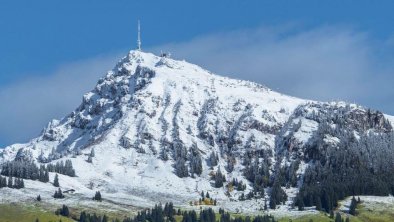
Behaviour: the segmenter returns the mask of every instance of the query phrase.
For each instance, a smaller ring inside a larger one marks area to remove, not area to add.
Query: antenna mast
[[[141,50],[141,44],[140,29],[140,20],[138,20],[138,31],[137,44],[137,48],[140,52]]]

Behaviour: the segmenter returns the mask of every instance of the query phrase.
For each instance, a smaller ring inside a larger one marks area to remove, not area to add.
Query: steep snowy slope
[[[213,197],[218,199],[221,205],[231,207],[229,200],[238,200],[243,192],[230,189],[225,185],[216,189],[212,177],[219,170],[225,175],[227,183],[235,179],[247,184],[245,193],[253,189],[254,185],[245,173],[248,163],[257,157],[258,161],[267,162],[267,170],[273,176],[278,165],[288,165],[296,158],[305,158],[307,144],[311,143],[323,120],[338,124],[333,116],[340,113],[345,125],[357,135],[368,131],[388,133],[392,131],[392,126],[381,112],[372,112],[356,105],[339,102],[335,103],[323,103],[304,100],[280,94],[256,83],[231,79],[215,75],[195,65],[139,51],[132,51],[100,80],[92,91],[84,95],[82,104],[68,116],[59,121],[55,120],[48,124],[40,136],[26,144],[11,145],[0,152],[0,163],[15,160],[33,161],[40,164],[70,159],[76,171],[77,177],[61,176],[61,186],[76,190],[74,196],[80,198],[90,198],[95,190],[100,190],[105,198],[135,205],[142,205],[162,201],[171,201],[184,204],[198,199],[201,191],[209,191]],[[296,174],[296,181],[301,181],[307,162],[303,160]],[[297,190],[296,186],[286,188],[290,203]],[[326,137],[326,143],[337,143],[339,139],[333,135]],[[218,164],[212,164],[212,153],[217,155]],[[48,195],[54,191],[46,185],[42,185]],[[39,190],[40,182],[32,182],[32,187]],[[258,210],[262,206],[252,206],[250,210]],[[202,171],[194,167],[202,165]],[[96,155],[90,155],[93,149]],[[265,198],[270,192],[265,192]]]
[[[117,134],[120,145],[127,148],[133,146],[136,141],[152,141],[155,148],[161,140],[173,141],[176,130],[179,138],[189,146],[194,142],[201,143],[205,140],[200,140],[197,136],[208,137],[207,141],[212,140],[210,146],[214,146],[213,139],[221,130],[220,134],[231,134],[235,138],[245,138],[255,135],[260,141],[272,146],[274,141],[267,134],[276,132],[288,118],[296,107],[305,101],[282,95],[255,83],[230,79],[214,75],[199,67],[183,61],[176,61],[171,59],[158,57],[151,54],[137,51],[133,51],[125,58],[111,71],[104,78],[100,79],[96,88],[83,97],[83,102],[79,108],[61,121],[52,121],[39,138],[32,140],[29,144],[12,146],[4,152],[6,159],[14,158],[17,150],[22,147],[35,158],[41,155],[43,162],[55,148],[53,155],[63,154],[85,148],[101,141],[108,133],[109,128],[113,135]],[[241,129],[243,121],[249,123],[254,131],[245,133]],[[143,142],[140,148],[146,152],[153,152]]]

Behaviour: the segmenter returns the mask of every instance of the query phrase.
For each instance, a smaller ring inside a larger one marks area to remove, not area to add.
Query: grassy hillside
[[[43,205],[33,204],[29,205],[9,204],[0,204],[0,222],[34,222],[38,218],[40,222],[58,222],[60,219],[64,222],[69,222],[73,221],[72,219],[54,215],[54,210],[44,210]],[[369,202],[364,202],[357,207],[358,216],[351,216],[343,213],[343,218],[349,217],[351,222],[389,222],[394,221],[394,207],[391,203]],[[279,218],[275,218],[280,222],[311,222],[309,221],[318,222],[330,222],[335,221],[324,213],[308,215],[293,218],[285,217]],[[106,213],[111,218],[124,218],[124,214],[120,212],[110,212],[100,211],[98,208],[93,211],[99,214]],[[73,216],[78,216],[81,209],[78,210],[74,209],[70,209]],[[176,222],[182,221],[182,216],[175,215]],[[242,214],[231,214],[232,218],[239,217],[244,217]],[[217,221],[219,221],[221,215],[216,214]],[[89,212],[94,212],[89,209],[84,209]]]
[[[394,222],[394,212],[393,207],[383,208],[379,209],[379,207],[374,206],[372,210],[370,206],[366,207],[362,205],[357,208],[357,215],[353,216],[345,214],[341,214],[343,218],[349,217],[351,222]],[[332,222],[335,220],[328,217],[330,216],[323,213],[320,214],[303,216],[295,218],[276,218],[281,222],[290,222],[288,221],[297,222],[311,222],[309,221],[318,222]]]
[[[367,222],[371,221],[376,222],[390,222],[394,221],[394,208],[383,208],[379,209],[379,208],[370,209],[369,207],[361,206],[358,209],[359,213],[357,216],[357,217],[360,221]]]
[[[12,204],[1,204],[0,207],[0,222],[35,222],[37,218],[38,218],[40,222],[58,222],[61,218],[62,222],[70,222],[74,220],[60,216],[57,216],[53,213],[55,212],[47,211],[35,206],[23,206]]]

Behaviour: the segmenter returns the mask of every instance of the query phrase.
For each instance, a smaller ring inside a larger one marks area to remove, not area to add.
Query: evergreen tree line
[[[202,165],[202,160],[201,155],[196,143],[193,143],[191,147],[186,147],[182,140],[180,138],[179,128],[177,118],[182,102],[178,101],[175,105],[173,111],[174,115],[172,121],[173,128],[172,129],[171,136],[174,140],[171,142],[167,140],[164,136],[161,140],[161,147],[160,158],[166,162],[169,158],[169,151],[174,161],[174,171],[177,176],[182,178],[185,177],[191,177],[200,176],[203,170]],[[168,127],[168,122],[164,118],[160,117],[163,127],[162,126],[163,131],[167,131]],[[167,106],[170,100],[169,96],[165,98],[165,106]],[[191,129],[188,127],[188,133],[191,133]]]
[[[202,191],[201,194],[201,198],[199,199],[199,203],[200,205],[204,203],[205,204],[212,205],[216,206],[217,204],[217,200],[212,198],[209,193],[209,192],[204,193],[204,191]]]
[[[246,218],[239,217],[231,218],[231,215],[227,212],[225,212],[220,214],[220,222],[274,222],[276,221],[273,216],[267,215],[259,215],[253,218],[253,219],[249,216],[244,217]]]
[[[239,199],[241,201],[247,200],[250,200],[255,197],[256,197],[256,193],[252,191],[249,192],[245,195],[244,191],[242,194],[241,192],[241,196],[240,194]]]
[[[214,175],[213,174],[211,179],[214,181],[214,187],[217,188],[223,187],[224,182],[226,182],[226,178],[225,175],[223,175],[220,169],[219,167]]]
[[[334,218],[334,214],[332,211],[330,214],[330,218],[334,219],[335,222],[350,222],[350,218],[348,217],[346,217],[346,219],[342,217],[340,213],[338,211],[335,215],[335,216]]]
[[[172,147],[173,151],[173,155],[175,162],[174,166],[175,172],[175,174],[179,177],[189,177],[187,176],[195,177],[195,175],[200,176],[202,172],[203,168],[202,167],[202,159],[199,151],[196,144],[193,144],[188,151],[181,141],[175,141],[173,142]]]
[[[349,106],[342,107],[332,106],[328,104],[308,104],[298,108],[294,111],[293,118],[303,117],[319,123],[318,129],[306,144],[300,144],[294,134],[301,126],[301,122],[288,121],[289,126],[285,125],[277,137],[275,143],[278,154],[277,162],[285,162],[285,166],[275,167],[275,175],[270,178],[271,187],[275,181],[282,187],[296,187],[299,181],[302,184],[294,203],[301,211],[306,206],[315,206],[319,210],[330,212],[336,207],[338,201],[352,195],[387,195],[394,192],[394,185],[392,172],[394,172],[393,160],[394,156],[394,137],[391,124],[387,120],[382,113],[375,111],[354,109]],[[303,177],[298,177],[297,171],[302,160],[309,165],[305,171]],[[316,105],[320,112],[310,111]]]
[[[174,219],[175,211],[172,203],[167,203],[169,204],[166,204],[164,208],[163,208],[161,204],[155,205],[155,207],[154,208],[141,211],[140,210],[134,218],[126,218],[122,221],[125,222],[165,222],[169,221],[171,222],[175,222],[175,217]]]
[[[72,162],[71,160],[66,160],[65,162],[61,161],[60,161],[55,164],[50,164],[52,163],[47,164],[46,169],[50,172],[54,172],[72,177],[74,177],[76,176],[75,171],[73,167]],[[93,155],[94,157],[94,154]]]
[[[82,211],[79,216],[79,218],[76,218],[74,217],[72,218],[76,221],[83,222],[108,222],[109,220],[107,216],[105,214],[102,216],[97,215],[96,213],[92,214],[87,213],[84,211]],[[69,209],[66,205],[63,205],[61,209],[60,207],[57,211],[56,209],[55,214],[57,215],[61,215],[66,217],[70,217],[71,215],[71,213]],[[120,221],[117,219],[113,221]]]
[[[208,164],[212,167],[216,166],[218,164],[219,158],[217,154],[215,153],[217,152],[211,152],[211,153],[208,160]]]
[[[230,184],[232,186],[238,191],[244,191],[246,188],[246,184],[243,183],[243,181],[238,181],[238,179],[234,178],[233,179]]]
[[[238,217],[234,218],[230,216],[230,214],[222,209],[219,210],[220,217],[218,219],[216,212],[211,208],[203,209],[198,213],[194,210],[185,211],[175,210],[172,203],[166,203],[164,207],[160,204],[151,209],[140,211],[137,214],[134,218],[125,218],[122,222],[175,222],[175,215],[182,216],[182,222],[214,222],[218,221],[223,222],[274,222],[276,221],[273,216],[263,215],[265,216],[257,216],[253,218],[249,217]]]
[[[200,176],[201,174],[203,169],[202,166],[202,159],[197,147],[198,146],[194,143],[191,148],[190,150],[189,159],[189,163],[190,173],[193,178],[195,173],[197,175]]]
[[[42,182],[48,182],[49,180],[49,173],[47,169],[46,170],[44,166],[40,166],[40,168],[38,168],[36,164],[32,162],[28,161],[16,160],[18,161],[14,161],[3,163],[1,171],[1,175],[15,177],[21,178],[25,179],[38,180]]]
[[[57,191],[56,190],[53,196],[55,199],[61,199],[66,197],[64,196],[61,189],[59,187]]]
[[[57,215],[61,215],[67,217],[71,216],[70,215],[70,212],[68,207],[65,205],[63,205],[62,208],[56,210],[55,213]]]
[[[285,204],[285,202],[287,199],[287,197],[286,192],[282,189],[280,181],[277,176],[277,178],[275,178],[275,181],[273,185],[272,185],[269,202],[269,206],[271,209],[275,209],[277,205],[281,204]]]
[[[219,218],[217,218],[216,212],[211,208],[203,209],[198,213],[194,210],[185,211],[175,210],[172,203],[166,203],[164,207],[160,204],[151,209],[149,209],[138,211],[136,216],[132,218],[127,217],[123,219],[123,222],[176,222],[175,215],[183,217],[182,218],[181,222],[254,222],[278,222],[272,215],[259,215],[254,217],[246,216],[244,217],[240,216],[234,217],[228,212],[220,208],[218,212]],[[105,214],[101,216],[94,213],[92,214],[82,211],[78,218],[73,217],[74,220],[81,222],[110,222],[109,218]],[[61,215],[69,218],[71,215],[70,209],[65,205],[55,211],[55,215]],[[334,215],[332,211],[329,216],[336,222],[350,222],[349,217],[343,218],[339,212]],[[112,222],[122,222],[118,219],[113,219]],[[314,222],[311,218],[309,221]],[[37,218],[35,222],[39,221]]]
[[[8,176],[17,177],[25,179],[38,180],[42,182],[49,182],[49,172],[54,172],[74,177],[75,175],[75,171],[72,165],[71,160],[66,160],[65,162],[61,161],[54,164],[47,164],[47,166],[42,165],[38,168],[36,164],[31,161],[16,160],[14,161],[10,161],[3,164],[1,170],[1,175]]]
[[[305,152],[306,159],[311,163],[304,173],[303,183],[296,200],[296,204],[301,211],[306,206],[315,206],[319,210],[323,210],[329,212],[337,206],[337,202],[348,196],[361,195],[369,195],[386,196],[390,194],[394,195],[394,167],[393,163],[394,157],[394,133],[378,133],[362,134],[357,140],[352,132],[337,129],[335,135],[342,141],[336,146],[323,143],[319,141],[310,145]],[[323,140],[325,134],[333,135],[332,129],[329,127],[322,128],[324,124],[319,128],[320,140]]]
[[[175,105],[173,110],[174,116],[172,120],[173,127],[171,135],[173,139],[173,143],[170,143],[170,148],[172,152],[172,156],[175,162],[174,167],[173,165],[174,169],[176,175],[181,178],[190,176],[189,175],[189,168],[187,162],[190,157],[193,157],[193,147],[189,148],[189,151],[187,148],[183,143],[181,139],[180,139],[178,122],[177,121],[177,117],[181,105],[181,101],[178,101]]]
[[[138,211],[136,216],[132,218],[127,217],[123,219],[123,222],[176,222],[175,215],[183,217],[182,218],[181,222],[254,222],[278,222],[272,215],[259,215],[254,217],[246,216],[244,217],[240,216],[234,217],[228,212],[220,208],[218,212],[219,218],[217,218],[216,212],[211,208],[203,209],[198,213],[194,210],[185,211],[175,210],[172,203],[166,203],[164,207],[160,204],[151,209],[149,209]],[[101,216],[94,213],[92,214],[82,211],[78,218],[73,217],[74,220],[81,222],[110,222],[109,218],[105,214]],[[55,215],[60,215],[66,217],[70,217],[71,215],[70,209],[65,205],[55,211]],[[343,218],[339,212],[334,215],[332,211],[329,216],[336,222],[350,222],[349,217]],[[114,222],[121,222],[118,218],[111,221]],[[37,218],[35,222],[39,221]],[[314,220],[310,219],[311,222]]]
[[[245,166],[243,173],[246,179],[252,184],[253,190],[247,194],[241,194],[240,200],[250,199],[255,198],[260,198],[264,197],[265,193],[264,188],[266,188],[273,185],[273,181],[270,181],[270,172],[269,170],[272,164],[271,164],[270,160],[272,156],[272,152],[265,150],[259,150],[257,151],[247,151],[244,156],[242,161],[242,165]],[[239,190],[241,189],[236,189]]]
[[[209,209],[203,209],[199,214],[198,222],[216,222],[216,215],[213,209],[211,208],[207,208]],[[188,222],[185,219],[185,215],[187,219],[187,213],[184,213],[183,220],[183,222]],[[194,213],[189,211],[189,214],[196,214],[194,211]]]
[[[0,176],[0,188],[6,187],[16,189],[20,189],[25,187],[24,182],[22,178],[18,178],[8,177],[8,181],[6,177],[4,177]]]
[[[79,220],[76,221],[83,222],[108,222],[109,220],[107,216],[105,214],[102,216],[97,215],[96,213],[92,214],[86,213],[84,210],[80,215]],[[118,221],[120,220],[115,220]]]

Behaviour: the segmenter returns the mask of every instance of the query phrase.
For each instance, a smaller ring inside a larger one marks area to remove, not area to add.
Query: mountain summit
[[[100,80],[92,91],[85,94],[81,105],[69,115],[60,121],[54,120],[48,124],[39,137],[27,144],[9,146],[3,153],[6,159],[21,158],[34,159],[39,158],[41,162],[46,162],[74,152],[78,152],[103,141],[107,141],[110,133],[112,141],[116,135],[118,142],[111,141],[117,146],[128,148],[134,147],[141,152],[152,154],[159,151],[164,141],[170,142],[177,141],[187,146],[196,144],[207,152],[217,148],[217,137],[228,135],[231,131],[232,137],[244,137],[257,136],[258,143],[263,142],[273,146],[274,141],[267,135],[262,138],[258,133],[263,131],[272,132],[276,131],[284,124],[296,107],[307,101],[279,94],[261,85],[247,81],[235,80],[215,75],[200,67],[189,63],[155,55],[136,50],[131,52]],[[250,121],[254,128],[262,128],[254,132],[249,132],[236,135],[244,120]],[[25,151],[19,151],[19,157],[15,155],[20,148]]]
[[[12,162],[25,162],[46,166],[68,160],[72,163],[76,176],[59,175],[60,185],[64,189],[76,191],[68,196],[71,202],[87,201],[99,189],[105,198],[119,204],[130,204],[134,206],[147,206],[160,201],[171,201],[182,205],[198,200],[202,191],[209,192],[219,205],[230,210],[241,209],[252,212],[260,210],[268,201],[271,208],[290,208],[296,205],[315,206],[315,201],[307,202],[310,187],[316,188],[316,196],[323,199],[323,187],[307,180],[313,177],[316,182],[325,182],[326,171],[335,177],[338,165],[344,169],[343,173],[358,172],[362,169],[354,165],[356,160],[362,163],[375,175],[383,175],[390,166],[378,162],[393,157],[393,117],[353,104],[342,102],[327,103],[305,100],[277,93],[260,84],[218,76],[196,65],[136,50],[132,51],[99,81],[94,89],[83,96],[82,104],[64,119],[51,121],[38,137],[25,144],[10,145],[0,152],[0,164],[6,165]],[[40,193],[43,197],[52,195],[54,189],[46,183],[30,180],[26,182],[27,195],[33,197]],[[379,141],[379,147],[367,146],[372,141]],[[357,190],[352,193],[367,192]],[[325,209],[331,207],[324,203]],[[350,195],[347,190],[343,195]]]

